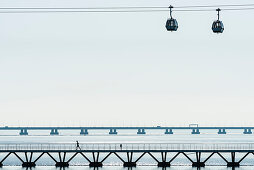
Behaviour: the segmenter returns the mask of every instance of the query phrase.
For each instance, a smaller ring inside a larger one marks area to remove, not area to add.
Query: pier
[[[119,159],[124,167],[133,167],[137,166],[140,159],[145,155],[149,155],[152,162],[156,163],[158,167],[170,167],[172,162],[180,156],[178,155],[183,155],[188,160],[189,160],[193,167],[204,167],[206,163],[212,156],[217,154],[226,164],[229,167],[238,167],[245,158],[250,154],[254,155],[254,143],[233,143],[229,144],[225,143],[147,143],[143,144],[137,143],[125,143],[121,144],[117,143],[114,144],[110,143],[81,143],[79,148],[77,150],[75,143],[72,144],[68,143],[57,143],[45,144],[41,143],[37,144],[33,143],[34,144],[0,144],[0,153],[5,154],[4,158],[0,158],[0,166],[3,166],[5,160],[8,159],[11,154],[15,155],[21,162],[23,167],[32,167],[36,166],[36,162],[44,155],[46,155],[55,162],[55,167],[68,167],[70,162],[79,154],[84,158],[83,161],[89,164],[90,167],[102,167],[104,162],[109,157],[114,157],[114,159]],[[240,159],[236,160],[236,155],[239,153],[244,154]],[[231,158],[229,159],[223,155],[230,152]],[[195,158],[190,158],[189,153],[195,154]],[[168,156],[168,153],[174,153],[174,156]],[[206,152],[206,156],[202,155]],[[134,160],[134,153],[136,157]],[[35,157],[35,153],[38,155]],[[68,159],[66,158],[68,153]]]
[[[214,130],[214,132],[220,135],[227,134],[228,129],[229,130],[239,130],[243,131],[240,133],[245,134],[252,134],[252,129],[253,131],[254,127],[201,127],[197,126],[193,127],[189,126],[183,127],[164,127],[160,126],[150,127],[102,127],[10,127],[6,126],[4,127],[0,127],[0,133],[1,135],[1,131],[18,131],[19,135],[23,135],[24,136],[29,135],[29,131],[48,131],[50,135],[58,135],[61,133],[58,131],[65,131],[76,130],[78,131],[80,135],[89,135],[89,131],[93,131],[93,132],[102,130],[107,131],[109,135],[117,135],[119,131],[134,130],[135,130],[137,135],[146,135],[148,130],[158,130],[162,131],[163,134],[167,135],[171,135],[180,130],[189,130],[190,134],[196,135],[200,134],[203,130]]]

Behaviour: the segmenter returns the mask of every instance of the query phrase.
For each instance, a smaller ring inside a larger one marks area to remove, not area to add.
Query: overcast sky
[[[202,125],[251,125],[254,117],[254,53],[253,44],[254,34],[253,11],[221,11],[221,18],[225,26],[225,32],[220,35],[214,34],[211,29],[212,23],[217,17],[215,12],[174,12],[173,16],[179,21],[179,30],[175,32],[166,32],[165,23],[169,12],[147,13],[60,13],[32,14],[0,14],[0,125],[84,125],[187,125],[191,123],[198,123]],[[167,6],[231,4],[243,4],[253,2],[249,0],[229,0],[225,1],[217,0],[180,0],[176,1],[156,0],[89,0],[35,0],[1,0],[0,7],[99,7],[122,6]]]

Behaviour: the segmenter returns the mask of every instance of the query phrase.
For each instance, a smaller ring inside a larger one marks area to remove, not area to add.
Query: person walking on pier
[[[80,146],[78,141],[76,141],[76,150],[81,150]]]
[[[122,151],[122,144],[120,144],[120,148]]]

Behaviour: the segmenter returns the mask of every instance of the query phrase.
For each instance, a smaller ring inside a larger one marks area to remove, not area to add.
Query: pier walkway
[[[191,162],[193,167],[204,167],[206,163],[212,156],[216,154],[226,163],[228,167],[238,167],[243,160],[250,154],[254,154],[254,143],[230,143],[232,144],[224,143],[147,143],[143,144],[139,143],[125,143],[121,144],[117,143],[81,143],[79,149],[77,149],[75,143],[52,143],[48,144],[40,143],[35,143],[31,144],[0,144],[0,153],[6,155],[2,158],[0,158],[0,166],[3,166],[4,161],[12,154],[16,156],[21,162],[23,167],[32,167],[36,166],[36,162],[44,155],[46,155],[55,162],[55,166],[60,167],[68,167],[70,162],[79,154],[84,158],[84,162],[88,162],[90,167],[99,167],[103,166],[103,162],[110,156],[120,160],[123,164],[124,167],[135,167],[140,159],[145,155],[149,155],[154,162],[157,163],[158,167],[169,167],[174,160],[181,154]],[[241,152],[242,157],[236,161],[236,154]],[[229,159],[222,155],[229,153],[232,157]],[[188,154],[193,153],[195,154],[195,159],[191,158]],[[167,156],[172,152],[175,156]],[[137,158],[135,160],[133,154],[135,154]],[[201,156],[205,153],[206,156]],[[68,153],[68,159],[66,158]]]

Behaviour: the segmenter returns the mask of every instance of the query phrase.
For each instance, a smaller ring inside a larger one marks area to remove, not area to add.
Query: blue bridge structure
[[[209,159],[214,155],[219,156],[228,167],[238,167],[245,158],[249,155],[254,155],[254,143],[177,143],[125,143],[121,144],[117,143],[80,143],[78,149],[75,143],[36,143],[26,144],[0,144],[0,151],[1,155],[0,162],[0,166],[3,166],[5,160],[9,158],[10,154],[17,157],[23,167],[34,167],[39,159],[44,155],[55,162],[55,166],[60,167],[68,167],[70,163],[77,155],[81,155],[80,166],[83,162],[92,167],[99,167],[103,166],[105,160],[111,157],[111,159],[116,159],[120,161],[124,167],[135,167],[143,156],[146,155],[151,159],[150,162],[154,162],[159,167],[170,167],[173,161],[181,155],[189,161],[193,167],[204,167]],[[237,153],[241,154],[241,157],[236,159]],[[224,156],[226,154],[231,154],[230,158]],[[190,153],[195,154],[195,157],[190,157]],[[172,153],[170,157],[168,153]],[[135,153],[135,159],[133,158]]]
[[[242,130],[243,135],[244,134],[252,134],[252,129],[253,131],[254,127],[202,127],[197,126],[193,127],[189,126],[183,127],[164,127],[160,126],[148,127],[138,127],[140,126],[134,127],[56,127],[10,127],[6,126],[4,127],[0,127],[0,131],[19,131],[20,136],[21,135],[28,135],[30,131],[34,131],[38,130],[49,131],[50,136],[51,135],[59,135],[59,131],[78,130],[80,133],[80,135],[88,135],[90,130],[91,131],[95,131],[104,130],[108,131],[108,134],[113,135],[117,135],[119,131],[130,130],[135,130],[137,135],[145,135],[148,130],[163,130],[165,134],[169,134],[167,135],[174,134],[176,131],[181,130],[189,130],[191,134],[199,134],[203,130],[214,130],[219,134],[226,134],[228,129],[229,130]]]

